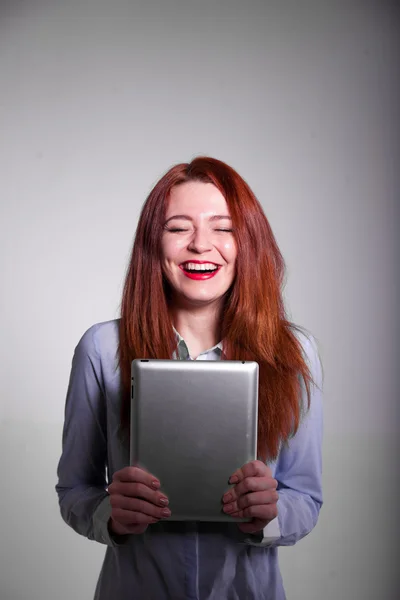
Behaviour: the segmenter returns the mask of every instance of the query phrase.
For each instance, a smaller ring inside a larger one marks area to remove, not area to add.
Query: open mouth
[[[221,266],[217,264],[208,262],[194,262],[188,261],[179,265],[180,268],[187,277],[191,279],[199,280],[203,280],[212,278],[220,270]]]
[[[218,270],[220,266],[214,263],[203,263],[185,262],[180,265],[180,268],[186,272],[191,273],[207,274],[212,273]]]

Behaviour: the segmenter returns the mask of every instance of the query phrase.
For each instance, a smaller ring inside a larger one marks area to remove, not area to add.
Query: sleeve
[[[79,534],[95,541],[112,546],[118,546],[119,536],[112,537],[108,529],[108,523],[111,513],[106,476],[107,452],[106,402],[102,383],[100,358],[95,346],[94,333],[94,326],[85,333],[75,349],[65,405],[65,416],[62,439],[62,452],[57,471],[58,481],[56,485],[61,515],[64,521]]]
[[[322,368],[314,338],[310,337],[304,344],[304,348],[314,382],[311,386],[310,393],[310,408],[305,414],[295,435],[281,449],[276,463],[274,476],[278,483],[278,517],[269,523],[262,533],[247,540],[249,544],[259,546],[288,546],[293,545],[308,534],[315,527],[323,501],[322,494],[322,442],[323,426],[322,403]],[[303,401],[306,402],[306,391],[303,383]]]

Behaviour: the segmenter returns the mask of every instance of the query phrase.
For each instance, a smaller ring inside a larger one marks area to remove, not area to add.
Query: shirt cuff
[[[119,536],[110,532],[108,526],[112,511],[109,494],[108,494],[99,504],[93,514],[92,520],[93,524],[94,539],[98,542],[113,547],[124,545],[130,536]]]
[[[246,543],[255,546],[262,547],[266,547],[271,545],[278,540],[281,536],[280,528],[278,520],[278,516],[276,518],[269,522],[267,526],[263,530],[249,538],[246,539]]]

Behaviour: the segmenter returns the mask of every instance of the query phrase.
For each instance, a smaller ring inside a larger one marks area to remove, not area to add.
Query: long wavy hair
[[[129,431],[130,413],[131,362],[135,358],[171,359],[177,346],[170,312],[169,285],[163,274],[161,260],[161,243],[169,194],[173,187],[191,181],[213,183],[225,197],[231,216],[234,235],[237,246],[236,273],[234,281],[225,295],[220,319],[221,335],[224,350],[222,360],[251,360],[259,362],[258,457],[264,460],[273,460],[278,455],[279,449],[298,429],[303,409],[301,400],[303,383],[307,394],[307,408],[309,408],[312,378],[299,340],[294,331],[301,329],[287,320],[282,295],[285,270],[285,264],[269,223],[258,200],[248,185],[236,171],[221,161],[207,157],[197,157],[192,162],[178,164],[170,169],[158,182],[150,193],[142,209],[123,290],[119,331],[119,358],[123,395],[121,409],[121,429]]]

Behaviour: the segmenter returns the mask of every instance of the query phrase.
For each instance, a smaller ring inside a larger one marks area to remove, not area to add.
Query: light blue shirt
[[[316,385],[312,387],[311,408],[305,415],[295,436],[282,447],[276,461],[269,465],[278,483],[278,516],[258,536],[242,534],[235,523],[168,522],[164,521],[149,526],[144,534],[128,536],[124,543],[119,543],[107,532],[111,509],[107,488],[115,472],[130,464],[128,439],[120,437],[121,378],[118,363],[118,320],[93,325],[82,337],[75,350],[66,400],[62,453],[58,467],[58,482],[56,486],[62,518],[78,533],[107,546],[93,600],[285,600],[285,595],[278,563],[278,546],[294,544],[309,533],[316,524],[322,501],[321,475],[322,411],[322,380],[321,367],[314,339],[301,335],[300,339]],[[175,359],[191,360],[185,340],[176,332],[177,339]],[[200,354],[196,360],[217,360],[221,358],[222,342]]]

